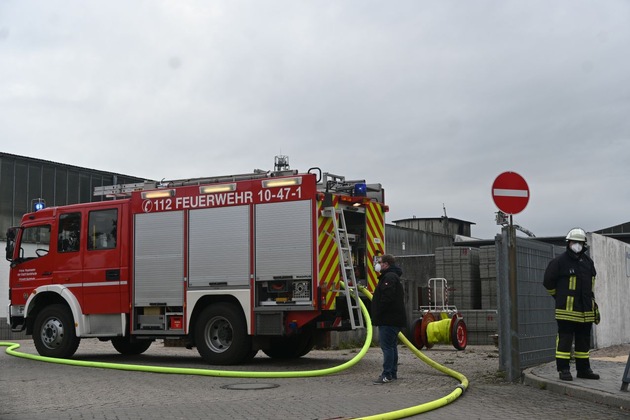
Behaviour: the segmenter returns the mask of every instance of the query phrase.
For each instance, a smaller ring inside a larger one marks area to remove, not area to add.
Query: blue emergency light
[[[367,185],[364,183],[356,183],[354,186],[354,196],[358,196],[362,197],[367,195]]]
[[[38,211],[43,209],[46,207],[45,200],[40,198],[32,200],[34,201],[33,206],[34,211]]]

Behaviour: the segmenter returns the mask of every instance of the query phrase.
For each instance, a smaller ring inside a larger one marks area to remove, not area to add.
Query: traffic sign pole
[[[508,248],[509,282],[508,286],[510,301],[509,321],[510,327],[510,362],[507,370],[508,380],[514,381],[520,378],[520,349],[518,320],[517,266],[516,237],[515,228],[513,222],[513,215],[522,211],[526,206],[529,200],[529,189],[525,179],[515,172],[504,172],[497,177],[492,186],[492,197],[498,208],[504,213],[509,214],[509,225],[506,230],[508,238]]]

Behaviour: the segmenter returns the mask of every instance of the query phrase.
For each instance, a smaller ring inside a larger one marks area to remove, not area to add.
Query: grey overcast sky
[[[527,180],[531,194],[528,207],[513,220],[538,236],[560,236],[576,225],[591,231],[630,221],[630,0],[423,1],[315,0],[134,1],[0,0],[0,151],[152,179],[172,179],[244,173],[257,168],[272,170],[275,154],[289,155],[292,170],[313,168],[384,185],[390,210],[386,222],[413,217],[441,217],[445,205],[448,216],[473,222],[472,236],[491,239],[499,230],[490,189],[495,178],[504,171],[515,171]]]

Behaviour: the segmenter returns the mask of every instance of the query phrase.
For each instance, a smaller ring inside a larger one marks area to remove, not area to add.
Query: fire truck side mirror
[[[5,250],[6,250],[6,259],[9,261],[13,261],[13,256],[15,244],[16,232],[16,228],[10,228],[7,230],[6,237],[6,242],[7,242]]]

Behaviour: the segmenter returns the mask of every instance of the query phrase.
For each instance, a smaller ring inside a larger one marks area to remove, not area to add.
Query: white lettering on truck
[[[239,205],[246,205],[254,203],[254,192],[250,191],[234,191],[230,192],[193,196],[187,196],[149,200],[145,200],[142,205],[142,208],[145,213],[156,211],[165,211],[202,208]],[[257,202],[263,203],[278,200],[298,200],[302,198],[302,192],[301,185],[297,187],[289,187],[274,189],[275,190],[267,189],[258,191],[256,196]]]

